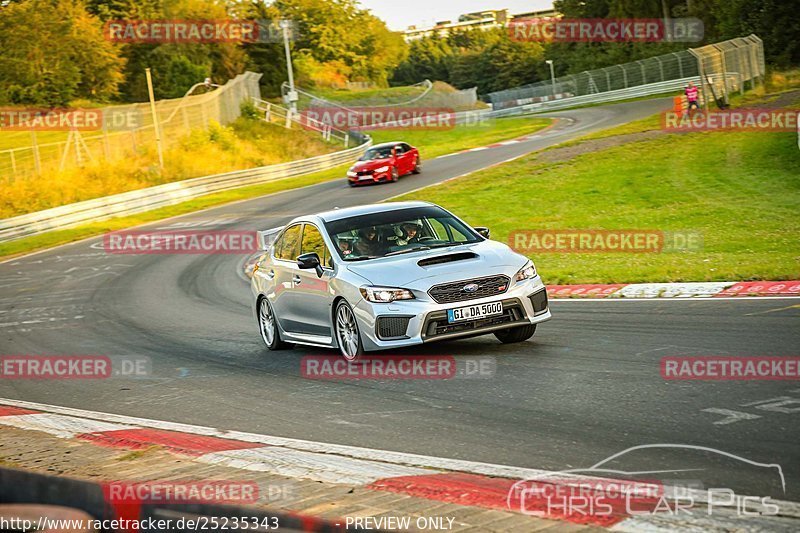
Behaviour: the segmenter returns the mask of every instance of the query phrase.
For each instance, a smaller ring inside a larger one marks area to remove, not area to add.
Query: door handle
[[[296,285],[301,283],[301,279],[300,276],[296,275],[294,275],[292,279],[293,283]]]

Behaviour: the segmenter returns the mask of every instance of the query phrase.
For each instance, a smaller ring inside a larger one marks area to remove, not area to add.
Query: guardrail
[[[569,97],[553,100],[523,105],[511,108],[497,110],[490,113],[491,117],[502,117],[529,113],[544,112],[572,107],[617,101],[646,96],[652,96],[660,94],[671,93],[682,90],[689,81],[699,84],[701,79],[697,76],[690,77],[644,85],[640,85],[630,88],[580,96]]]
[[[373,143],[367,135],[365,141],[359,146],[333,153],[306,159],[251,169],[195,178],[66,205],[10,218],[0,221],[0,243],[59,229],[66,229],[86,222],[103,220],[119,216],[129,215],[179,203],[216,192],[303,175],[336,167],[353,160],[367,147]]]

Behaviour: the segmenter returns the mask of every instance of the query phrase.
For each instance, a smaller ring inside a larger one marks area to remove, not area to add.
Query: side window
[[[453,237],[452,238],[454,242],[464,242],[469,240],[469,238],[465,235],[459,231],[452,225],[449,224],[449,228],[451,229]]]
[[[395,146],[396,153],[399,155],[404,153],[405,151],[405,149],[403,145],[401,144],[399,144]]]
[[[276,244],[275,257],[279,259],[290,261],[294,261],[299,253],[299,246],[301,225],[298,224],[291,227],[285,231],[280,239],[280,248],[278,248],[278,244]]]
[[[438,240],[449,240],[449,236],[445,227],[439,220],[431,218],[427,220],[434,234],[433,237]]]
[[[329,263],[330,255],[325,244],[322,236],[318,228],[311,224],[304,224],[301,248],[301,254],[316,252],[320,259],[321,265],[328,265]]]
[[[403,143],[402,146],[405,152],[407,152],[411,150],[411,146],[405,143]]]

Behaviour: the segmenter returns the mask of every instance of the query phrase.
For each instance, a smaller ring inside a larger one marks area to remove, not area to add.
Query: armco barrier
[[[683,90],[686,84],[691,81],[696,84],[700,83],[699,77],[691,77],[644,85],[640,85],[629,88],[587,95],[564,98],[497,110],[491,112],[491,117],[500,117],[532,113],[545,112],[580,106],[617,101],[646,96],[654,96],[659,94],[672,93]]]
[[[133,214],[187,201],[210,193],[292,177],[329,169],[351,161],[373,142],[368,138],[362,145],[350,149],[302,160],[239,171],[196,178],[85,201],[10,218],[0,221],[0,243],[59,229],[64,229],[88,222]]]

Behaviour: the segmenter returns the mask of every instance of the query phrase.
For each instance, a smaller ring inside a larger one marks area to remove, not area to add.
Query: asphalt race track
[[[100,237],[0,264],[2,354],[83,354],[148,357],[152,363],[152,376],[85,381],[0,380],[0,397],[120,414],[326,442],[550,470],[589,467],[611,455],[637,445],[663,443],[708,446],[755,462],[780,464],[787,481],[784,495],[774,470],[704,452],[646,449],[633,451],[615,464],[621,471],[670,470],[660,478],[699,480],[748,494],[800,501],[800,385],[797,381],[727,382],[664,381],[660,374],[660,359],[669,355],[798,355],[800,344],[800,306],[797,299],[669,301],[553,301],[553,320],[541,326],[532,341],[506,347],[490,336],[407,349],[401,353],[494,357],[496,372],[494,377],[450,380],[328,381],[303,379],[300,374],[301,357],[325,351],[299,347],[285,352],[268,353],[257,333],[240,255],[112,255],[104,253]],[[151,225],[147,228],[263,229],[279,225],[302,213],[378,201],[475,170],[599,129],[643,117],[670,106],[670,98],[553,113],[567,120],[528,141],[426,161],[422,175],[402,178],[399,183],[351,189],[341,180],[220,207]]]

